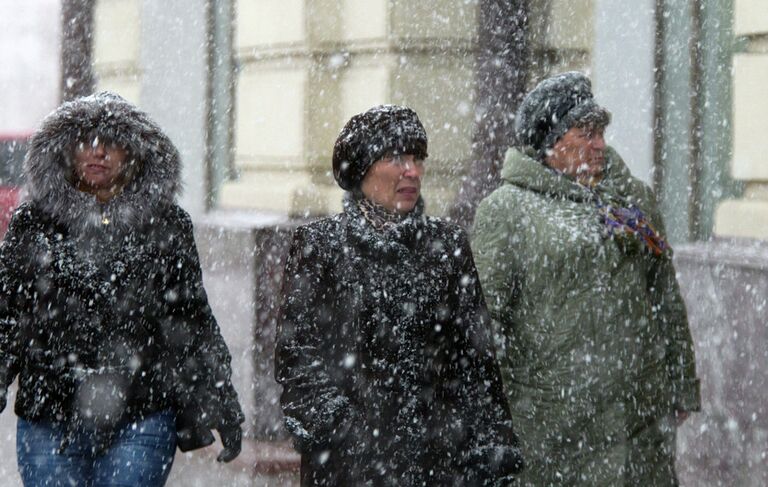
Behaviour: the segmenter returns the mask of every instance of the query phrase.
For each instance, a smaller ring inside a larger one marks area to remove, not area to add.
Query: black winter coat
[[[116,96],[104,94],[65,104],[46,120],[33,139],[26,163],[29,199],[15,212],[0,250],[0,387],[7,387],[18,374],[20,384],[14,412],[27,420],[50,420],[74,428],[92,429],[106,448],[116,428],[158,411],[171,410],[177,414],[177,426],[186,450],[212,441],[210,428],[237,427],[244,419],[230,380],[230,356],[207,301],[189,215],[173,203],[178,175],[178,154],[166,136],[142,113]],[[124,145],[139,162],[139,171],[123,192],[105,204],[98,204],[92,196],[77,191],[67,180],[67,152],[83,134],[96,133]]]
[[[395,228],[379,232],[364,220],[356,204],[347,198],[344,213],[300,227],[296,233],[286,267],[276,357],[276,378],[284,387],[282,402],[286,425],[302,455],[302,486],[372,485],[489,485],[499,478],[520,470],[522,461],[512,427],[493,350],[483,298],[466,235],[459,228],[435,218],[422,216],[420,207]]]

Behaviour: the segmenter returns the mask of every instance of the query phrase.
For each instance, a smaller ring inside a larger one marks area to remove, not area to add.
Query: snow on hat
[[[589,78],[581,72],[566,72],[541,81],[523,100],[516,114],[515,129],[518,142],[521,146],[528,146],[534,149],[542,160],[546,152],[572,127],[582,125],[606,126],[610,121],[610,113],[595,102]]]
[[[332,162],[334,178],[343,189],[350,191],[358,189],[368,169],[378,160],[387,155],[409,154],[421,159],[427,159],[427,134],[415,111],[406,107],[394,105],[378,105],[367,111],[353,116],[342,129],[334,145]]]

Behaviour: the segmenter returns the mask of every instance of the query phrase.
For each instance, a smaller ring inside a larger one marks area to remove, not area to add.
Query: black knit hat
[[[409,108],[395,105],[380,105],[352,117],[343,128],[337,138],[334,146],[332,162],[334,178],[343,189],[350,191],[358,189],[368,169],[378,160],[387,155],[409,154],[423,160],[427,158],[427,135],[415,111]]]
[[[610,113],[595,102],[589,78],[581,72],[566,72],[541,81],[523,100],[516,114],[515,131],[519,145],[533,148],[542,160],[547,152],[572,126],[593,125],[603,127],[610,123]]]

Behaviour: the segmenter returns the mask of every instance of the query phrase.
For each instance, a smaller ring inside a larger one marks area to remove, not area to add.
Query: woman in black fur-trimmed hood
[[[385,104],[353,117],[341,132],[334,147],[333,164],[335,179],[346,192],[343,213],[298,228],[284,274],[283,297],[276,352],[276,378],[283,386],[282,404],[286,425],[302,455],[301,478],[303,486],[375,485],[380,486],[455,486],[494,485],[522,469],[522,459],[514,435],[490,338],[486,310],[466,234],[455,225],[424,215],[420,187],[427,150],[427,136],[415,112],[407,108]]]
[[[0,251],[0,411],[5,405],[7,388],[17,375],[20,383],[14,410],[19,418],[17,441],[20,473],[26,485],[86,485],[105,476],[132,485],[164,485],[177,445],[184,451],[213,443],[212,429],[218,429],[225,447],[219,459],[227,462],[239,454],[243,416],[230,380],[230,356],[209,306],[202,282],[199,261],[188,214],[174,203],[179,190],[180,156],[171,141],[147,115],[115,94],[102,93],[66,103],[46,118],[32,138],[25,163],[27,200],[15,211]]]

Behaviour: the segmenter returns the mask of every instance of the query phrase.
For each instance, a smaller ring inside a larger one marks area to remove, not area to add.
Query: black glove
[[[222,427],[218,429],[219,434],[224,448],[217,457],[217,461],[226,463],[231,461],[237,457],[240,454],[242,446],[242,428],[238,425],[234,427]]]
[[[213,435],[209,429],[204,427],[196,427],[192,426],[188,427],[179,427],[179,423],[177,419],[177,447],[183,452],[189,451],[205,447],[214,443],[215,439]]]
[[[0,413],[4,410],[7,404],[7,389],[5,388],[0,388]]]

